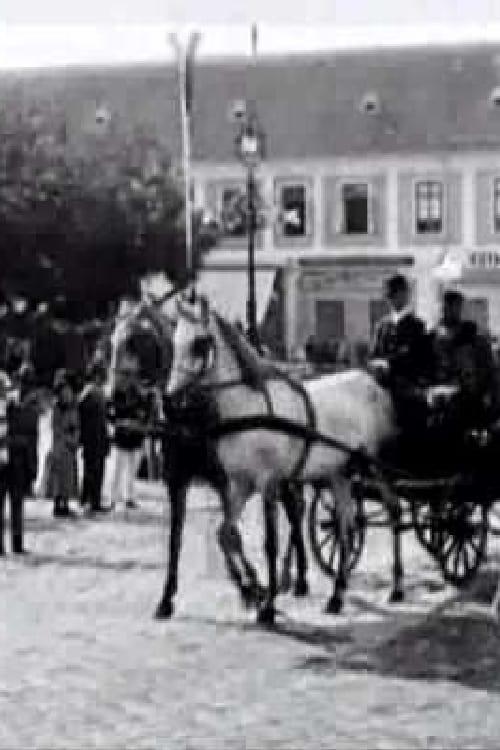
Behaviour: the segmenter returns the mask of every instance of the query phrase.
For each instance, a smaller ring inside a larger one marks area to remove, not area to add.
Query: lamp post
[[[246,220],[248,243],[248,283],[247,322],[248,336],[251,344],[260,352],[260,345],[257,326],[255,272],[255,237],[257,225],[256,206],[256,190],[255,171],[262,157],[263,145],[263,138],[258,126],[256,114],[247,118],[246,116],[236,140],[237,152],[247,171],[246,188],[247,215]]]

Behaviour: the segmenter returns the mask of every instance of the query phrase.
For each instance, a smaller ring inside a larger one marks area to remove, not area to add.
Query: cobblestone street
[[[25,560],[5,559],[0,568],[2,593],[0,705],[0,747],[5,748],[228,748],[497,747],[500,734],[500,646],[498,626],[479,613],[468,613],[465,603],[440,615],[435,607],[453,592],[440,585],[439,576],[409,535],[405,545],[408,574],[407,603],[391,609],[386,603],[389,587],[388,533],[373,533],[352,584],[345,615],[334,620],[321,612],[330,585],[312,569],[312,595],[299,603],[287,595],[278,600],[282,613],[275,631],[264,631],[255,624],[255,613],[244,611],[225,575],[215,541],[216,513],[211,510],[214,501],[200,489],[191,495],[177,613],[172,621],[159,623],[151,617],[162,587],[165,556],[163,532],[167,520],[159,498],[149,495],[138,510],[125,517],[124,510],[97,520],[53,521],[48,502],[29,502],[27,543],[32,552]],[[259,504],[254,502],[245,524],[251,554],[262,562],[258,533]]]

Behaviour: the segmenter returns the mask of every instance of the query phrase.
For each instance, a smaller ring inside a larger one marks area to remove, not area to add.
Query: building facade
[[[446,258],[455,256],[461,260],[454,282],[467,296],[467,315],[500,337],[500,46],[456,46],[356,51],[265,58],[252,65],[245,59],[202,60],[196,65],[193,122],[193,187],[195,204],[217,218],[223,232],[218,246],[208,254],[199,282],[225,315],[245,322],[247,293],[247,238],[243,220],[246,171],[234,152],[239,124],[234,114],[253,103],[265,138],[265,156],[256,171],[261,221],[256,243],[257,317],[271,340],[286,356],[294,356],[313,337],[321,341],[368,342],[378,319],[384,313],[383,282],[390,274],[401,270],[412,279],[415,309],[431,325],[438,316],[442,286],[437,272]],[[122,138],[137,127],[156,136],[179,163],[181,151],[177,71],[166,66],[124,68],[27,74],[0,79],[0,95],[8,106],[31,103],[62,118],[68,143],[78,148],[95,149],[106,129]]]
[[[392,272],[403,271],[413,282],[415,310],[431,325],[437,320],[442,286],[438,270],[447,254],[459,256],[462,270],[454,282],[467,296],[466,314],[495,335],[500,334],[500,156],[493,150],[462,153],[425,153],[310,159],[294,162],[262,163],[259,170],[259,186],[264,206],[270,206],[272,218],[260,232],[256,252],[258,275],[268,277],[257,285],[263,295],[270,292],[270,268],[282,274],[285,314],[283,333],[289,357],[312,337],[323,340],[369,341],[376,323],[387,308],[383,297],[383,282]],[[246,239],[244,228],[230,225],[223,240],[206,260],[207,273],[219,274],[220,284],[212,280],[212,294],[245,296]],[[224,228],[224,207],[237,190],[244,194],[244,171],[237,165],[196,165],[196,195],[199,206],[209,207]],[[240,315],[246,310],[241,302]]]

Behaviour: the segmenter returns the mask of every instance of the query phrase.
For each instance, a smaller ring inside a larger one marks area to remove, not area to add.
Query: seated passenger
[[[492,421],[497,405],[497,377],[493,354],[488,338],[480,333],[475,322],[462,319],[464,298],[460,291],[450,290],[443,295],[443,310],[441,319],[430,335],[430,341],[433,358],[432,382],[437,385],[446,385],[453,396],[446,419],[450,429],[458,428],[462,431],[471,428],[484,428]]]

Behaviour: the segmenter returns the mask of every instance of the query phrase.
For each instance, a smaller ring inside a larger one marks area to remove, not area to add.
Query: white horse
[[[241,428],[221,433],[213,438],[220,463],[230,481],[229,497],[236,515],[241,512],[251,488],[263,497],[265,524],[265,547],[268,563],[269,587],[265,603],[259,614],[260,622],[273,622],[275,614],[274,601],[277,594],[277,571],[276,488],[290,480],[330,487],[336,496],[339,512],[340,538],[339,572],[326,610],[337,614],[342,608],[348,573],[349,533],[354,515],[354,504],[349,477],[346,472],[351,457],[348,452],[321,441],[307,441],[307,430],[312,426],[323,435],[343,442],[355,451],[359,449],[374,457],[384,441],[395,434],[395,420],[390,397],[367,372],[357,370],[326,376],[299,385],[276,368],[263,362],[238,332],[210,308],[207,301],[193,294],[192,299],[179,301],[179,314],[173,341],[174,355],[168,386],[169,393],[174,394],[189,386],[208,390],[216,404],[222,429],[232,421],[242,417]],[[272,428],[269,423],[244,426],[244,419],[266,417],[271,414],[283,418],[299,428],[299,432]],[[168,594],[165,589],[160,607]]]
[[[262,596],[262,591],[255,568],[244,553],[242,538],[237,523],[239,513],[233,521],[235,507],[227,502],[226,477],[202,446],[189,438],[189,429],[185,429],[185,410],[192,408],[188,399],[182,399],[182,405],[176,405],[173,412],[169,409],[166,428],[161,441],[162,446],[164,477],[169,489],[170,517],[169,562],[166,590],[167,594],[163,604],[157,611],[157,617],[167,617],[173,614],[173,601],[178,585],[178,569],[186,507],[186,494],[189,486],[196,480],[208,483],[218,494],[223,512],[223,520],[217,531],[217,540],[223,553],[228,573],[238,589],[245,605],[255,604]],[[145,325],[163,350],[163,356],[166,372],[171,361],[173,329],[177,313],[176,298],[177,290],[173,290],[159,302],[145,301],[130,307],[119,316],[107,338],[108,364],[108,393],[111,394],[115,376],[127,352],[131,337],[139,324]],[[306,554],[300,529],[302,520],[295,511],[293,488],[283,487],[282,492],[283,506],[290,520],[292,548],[296,551],[298,575],[294,590],[295,595],[302,596],[307,593],[306,564]],[[160,372],[157,386],[163,389],[163,376]]]

